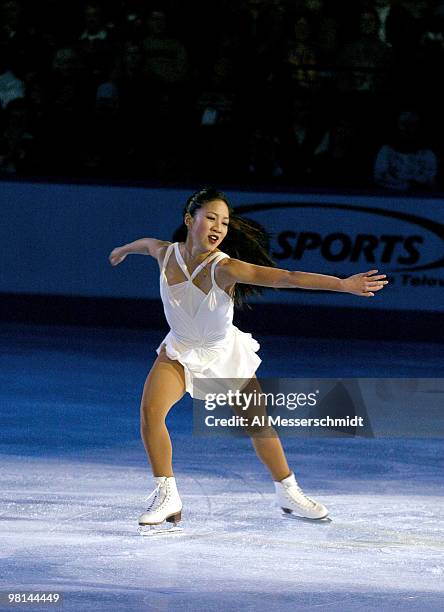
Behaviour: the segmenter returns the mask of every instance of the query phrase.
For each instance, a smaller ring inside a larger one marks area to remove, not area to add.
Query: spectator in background
[[[320,22],[318,31],[317,42],[318,55],[320,66],[319,74],[322,90],[332,87],[336,79],[337,56],[339,41],[339,34],[337,21],[333,18],[327,17]]]
[[[359,124],[359,120],[355,113],[343,106],[338,108],[323,135],[313,154],[312,172],[317,184],[328,187],[365,187],[368,183],[374,157],[364,134],[363,126]]]
[[[391,12],[393,4],[394,4],[393,0],[373,0],[374,9],[378,17],[379,24],[377,34],[379,41],[384,44],[390,44],[387,34],[387,21]],[[367,8],[371,8],[371,5]]]
[[[29,55],[27,47],[28,39],[28,33],[25,28],[22,7],[20,3],[16,0],[3,0],[0,4],[0,45],[9,48],[10,56],[14,63],[14,67],[20,74],[26,61],[26,56]]]
[[[284,173],[280,157],[282,148],[279,138],[271,126],[264,126],[255,128],[250,135],[248,146],[247,173],[249,177],[253,178],[260,182],[265,181],[280,179]]]
[[[217,173],[234,172],[238,162],[237,158],[239,146],[235,146],[241,135],[239,122],[238,109],[239,100],[234,82],[234,67],[229,57],[221,55],[215,62],[208,80],[199,93],[195,103],[194,114],[196,118],[194,138],[196,142],[194,164],[199,171],[216,179]]]
[[[148,79],[157,81],[164,88],[171,86],[182,84],[186,78],[188,70],[187,53],[180,41],[168,35],[167,30],[167,14],[162,10],[153,10],[149,12],[147,20],[147,36],[144,41],[143,46],[145,62],[145,68]]]
[[[84,13],[84,22],[85,28],[81,35],[77,46],[83,67],[87,70],[96,87],[106,74],[111,61],[111,49],[110,34],[107,27],[104,22],[101,8],[99,4],[90,3],[85,6]]]
[[[397,130],[391,142],[382,146],[377,155],[374,166],[374,182],[378,185],[388,189],[402,191],[421,189],[431,189],[435,187],[437,172],[437,158],[435,154],[424,142],[424,134],[419,114],[415,111],[401,111],[397,120]]]
[[[47,93],[44,82],[44,78],[36,72],[27,72],[25,79],[25,86],[27,109],[29,113],[30,120],[30,124],[35,127],[39,122],[44,114],[47,103]]]
[[[51,95],[50,103],[54,112],[61,113],[79,113],[86,109],[88,102],[92,100],[91,95],[92,91],[88,88],[88,84],[79,56],[75,50],[71,48],[64,48],[57,51],[54,57],[52,66]]]
[[[302,4],[305,10],[310,13],[313,18],[319,20],[319,21],[323,18],[325,10],[325,4],[324,0],[303,0]]]
[[[325,0],[303,0],[301,3],[303,11],[311,25],[311,40],[315,48],[320,52],[321,58],[326,60],[331,59],[328,55],[329,49],[335,49],[338,41],[338,24],[335,16],[329,7]]]
[[[84,7],[84,20],[85,28],[79,40],[88,43],[92,43],[95,41],[106,41],[109,37],[108,30],[103,21],[102,10],[99,4],[89,3]]]
[[[424,20],[424,30],[421,39],[419,51],[419,77],[417,81],[418,91],[422,92],[424,99],[427,99],[431,112],[435,112],[437,117],[441,124],[439,132],[442,134],[442,107],[444,100],[442,93],[442,84],[440,76],[444,71],[444,3],[439,3],[431,8]]]
[[[401,0],[398,2],[391,0],[391,6],[385,22],[385,42],[391,45],[396,56],[406,55],[407,60],[415,56],[425,25],[425,18],[427,6],[427,0]],[[377,6],[385,0],[374,0]]]
[[[0,47],[0,108],[4,108],[12,101],[18,98],[23,98],[25,94],[25,89],[24,82],[16,76],[12,68],[12,62],[9,49],[5,46]]]
[[[6,46],[14,65],[14,69],[20,78],[24,78],[27,71],[46,69],[50,63],[52,53],[44,32],[37,27],[33,17],[32,10],[37,11],[33,4],[21,3],[16,0],[4,0],[0,5],[0,46]]]
[[[444,48],[444,2],[438,2],[434,7],[430,8],[425,18],[424,29],[421,40],[421,44],[432,49],[441,50]]]
[[[29,172],[31,158],[32,154],[33,138],[32,134],[28,131],[28,127],[26,101],[22,98],[16,98],[7,105],[5,111],[5,128],[0,139],[0,173],[10,174],[25,173]]]
[[[280,104],[280,97],[285,96],[288,88],[288,76],[283,66],[283,59],[285,55],[285,6],[282,0],[272,0],[268,2],[261,0],[244,0],[233,7],[228,26],[230,46],[226,44],[227,38],[219,47],[221,53],[230,58],[235,74],[235,86],[239,96],[239,113],[242,117],[242,146],[247,147],[251,135],[262,122],[265,108],[270,115],[274,115]],[[246,160],[242,159],[240,167],[245,167]]]
[[[157,116],[161,102],[158,90],[152,87],[144,72],[144,57],[141,45],[133,41],[127,41],[124,45],[108,84],[112,86],[110,91],[117,92],[117,101],[118,111],[117,124],[121,134],[120,145],[120,150],[117,155],[117,164],[116,171],[125,176],[150,176],[150,168],[152,168],[159,153],[155,147],[146,147],[146,143],[151,139],[151,134],[156,128]]]
[[[189,92],[186,78],[189,70],[187,53],[183,44],[169,33],[167,13],[158,7],[148,12],[146,23],[147,35],[142,45],[144,72],[151,101],[150,108],[152,113],[145,130],[147,137],[144,149],[146,165],[151,167],[155,177],[162,179],[179,172],[181,155],[188,156],[188,151],[184,154],[181,145],[185,142],[186,134],[189,129]]]
[[[233,80],[233,67],[230,59],[225,56],[220,56],[216,61],[207,87],[201,93],[197,101],[197,108],[200,118],[199,122],[201,126],[231,125],[233,118],[233,108],[236,96]]]
[[[21,19],[21,8],[20,3],[16,0],[3,0],[0,4],[0,14],[1,18],[0,27],[0,44],[6,44],[12,41],[18,37],[20,33]]]
[[[320,121],[320,117],[315,106],[315,101],[312,96],[303,91],[296,90],[292,95],[289,120],[281,139],[281,153],[282,167],[285,180],[296,183],[305,184],[313,181],[312,172],[315,151],[324,132],[324,127]]]
[[[14,68],[20,70],[23,63],[23,57],[26,52],[26,32],[23,26],[22,9],[20,3],[16,0],[3,0],[0,4],[0,45],[4,48],[8,49],[10,58],[14,63]]]
[[[400,0],[400,5],[402,6],[416,19],[423,22],[424,19],[428,13],[429,9],[432,5],[436,3],[436,0]]]
[[[341,68],[338,78],[338,86],[341,91],[352,93],[361,92],[373,94],[387,87],[388,68],[391,61],[390,48],[383,42],[378,34],[381,29],[377,12],[368,8],[364,8],[358,18],[358,29],[354,39],[346,44],[338,53],[338,63]]]
[[[119,102],[115,85],[111,80],[100,85],[97,90],[96,99],[94,110],[90,117],[90,122],[84,131],[84,137],[80,146],[79,155],[82,175],[101,176],[115,176],[116,170],[121,170],[121,156],[122,150],[120,125],[118,121]]]
[[[141,46],[133,42],[126,42],[123,46],[121,55],[118,59],[113,75],[117,85],[118,95],[121,107],[124,113],[131,114],[131,110],[139,120],[147,100],[147,88],[146,84],[147,80],[144,75],[143,54]]]
[[[398,94],[398,100],[423,100],[434,127],[430,148],[444,158],[444,125],[440,76],[444,69],[444,0],[360,0],[351,3],[332,0],[246,0],[210,3],[150,2],[146,0],[86,0],[82,2],[0,0],[0,112],[8,126],[1,125],[3,170],[21,172],[32,163],[38,171],[75,175],[76,171],[131,178],[182,177],[191,171],[219,173],[218,179],[244,177],[316,184],[318,172],[322,184],[357,184],[365,167],[371,180],[375,157],[382,141],[378,134],[387,106],[386,95]],[[329,109],[335,84],[346,94],[333,120],[315,110],[324,95]],[[26,121],[19,106],[6,114],[5,107],[25,95]],[[292,95],[290,82],[298,92],[291,114],[284,112]],[[339,66],[349,67],[351,78],[335,80]],[[6,155],[6,151],[19,151],[23,148],[27,154]],[[115,28],[103,16],[112,15]],[[42,155],[30,154],[40,147]],[[417,91],[417,97],[405,95]]]
[[[425,25],[425,0],[417,0],[413,3],[409,0],[392,1],[392,6],[386,21],[386,38],[391,47],[391,51],[393,59],[393,66],[391,87],[398,95],[400,100],[413,97],[424,84],[420,59],[420,44]]]
[[[233,33],[233,38],[236,42],[233,57],[238,68],[240,85],[246,90],[247,88],[256,92],[261,91],[269,80],[276,62],[280,61],[283,51],[282,47],[285,19],[285,9],[283,3],[279,0],[272,2],[266,2],[262,0],[246,0],[237,7],[237,11],[233,13],[230,26]]]
[[[32,171],[33,174],[40,172],[44,166],[44,155],[37,155],[37,151],[45,151],[45,144],[48,139],[47,121],[48,109],[48,87],[44,76],[36,72],[28,72],[25,76],[25,95],[28,131],[33,136],[32,148],[35,153],[30,157],[33,166]]]
[[[123,43],[141,44],[146,36],[146,31],[145,16],[146,10],[144,0],[130,2],[122,0],[119,30],[118,38]]]
[[[318,52],[314,44],[314,29],[309,14],[300,12],[295,16],[293,21],[292,32],[287,41],[285,56],[285,62],[288,72],[289,79],[293,87],[295,87],[306,90],[313,90],[319,87]]]
[[[420,38],[424,24],[423,22],[428,6],[427,0],[373,0],[374,6],[379,18],[380,23],[378,35],[381,42],[392,46],[400,50],[408,50],[409,47],[416,46]]]
[[[55,174],[64,173],[69,175],[78,170],[79,158],[79,151],[82,146],[86,126],[89,125],[90,116],[94,107],[95,91],[92,87],[90,81],[86,76],[78,55],[74,49],[70,48],[57,50],[53,62],[53,70],[49,87],[45,129],[47,133],[45,144],[45,153],[47,157],[47,165]]]

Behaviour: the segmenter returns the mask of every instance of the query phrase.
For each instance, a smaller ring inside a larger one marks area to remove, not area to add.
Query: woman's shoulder
[[[166,241],[159,241],[159,243],[157,251],[157,259],[160,266],[161,266],[165,257],[169,247],[173,246],[175,243],[170,242]]]
[[[226,265],[229,260],[230,260],[230,256],[228,254],[221,250],[217,249],[215,249],[215,253],[216,253],[218,258],[217,265]],[[224,257],[219,257],[222,255]]]

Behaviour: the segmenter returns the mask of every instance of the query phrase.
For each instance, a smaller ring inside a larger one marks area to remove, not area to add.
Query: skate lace
[[[304,492],[300,487],[298,483],[296,481],[296,484],[291,488],[295,488],[298,494],[300,494],[308,504],[312,506],[316,506],[316,502],[304,493]]]
[[[162,483],[159,483],[155,489],[152,492],[146,499],[145,502],[147,503],[149,502],[151,498],[153,498],[151,502],[147,508],[147,511],[151,510],[160,496],[160,492],[162,487]],[[159,507],[162,505],[160,502]]]

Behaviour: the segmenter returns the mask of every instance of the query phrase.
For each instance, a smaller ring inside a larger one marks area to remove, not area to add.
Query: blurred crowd
[[[251,185],[286,185],[323,187],[378,188],[401,191],[442,189],[441,169],[444,150],[441,76],[444,72],[444,0],[163,0],[114,0],[86,2],[79,0],[0,0],[0,177],[17,176],[178,181],[193,179]]]

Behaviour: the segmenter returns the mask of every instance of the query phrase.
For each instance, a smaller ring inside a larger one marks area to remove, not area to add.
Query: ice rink
[[[444,589],[444,556],[443,441],[439,439],[283,438],[290,465],[304,490],[327,505],[334,521],[324,524],[282,517],[273,504],[273,484],[264,466],[259,462],[248,439],[223,437],[201,438],[192,435],[192,405],[188,395],[169,413],[168,422],[173,442],[175,475],[183,502],[183,533],[155,538],[143,538],[137,532],[137,518],[144,508],[144,501],[153,488],[149,466],[139,434],[139,402],[144,382],[162,332],[2,324],[0,328],[1,366],[1,536],[0,559],[1,592],[62,592],[64,607],[32,605],[33,610],[63,609],[82,612],[104,610],[167,611],[346,610],[442,610]],[[260,343],[263,362],[257,376],[444,377],[444,345],[343,340],[343,341],[256,336]]]

